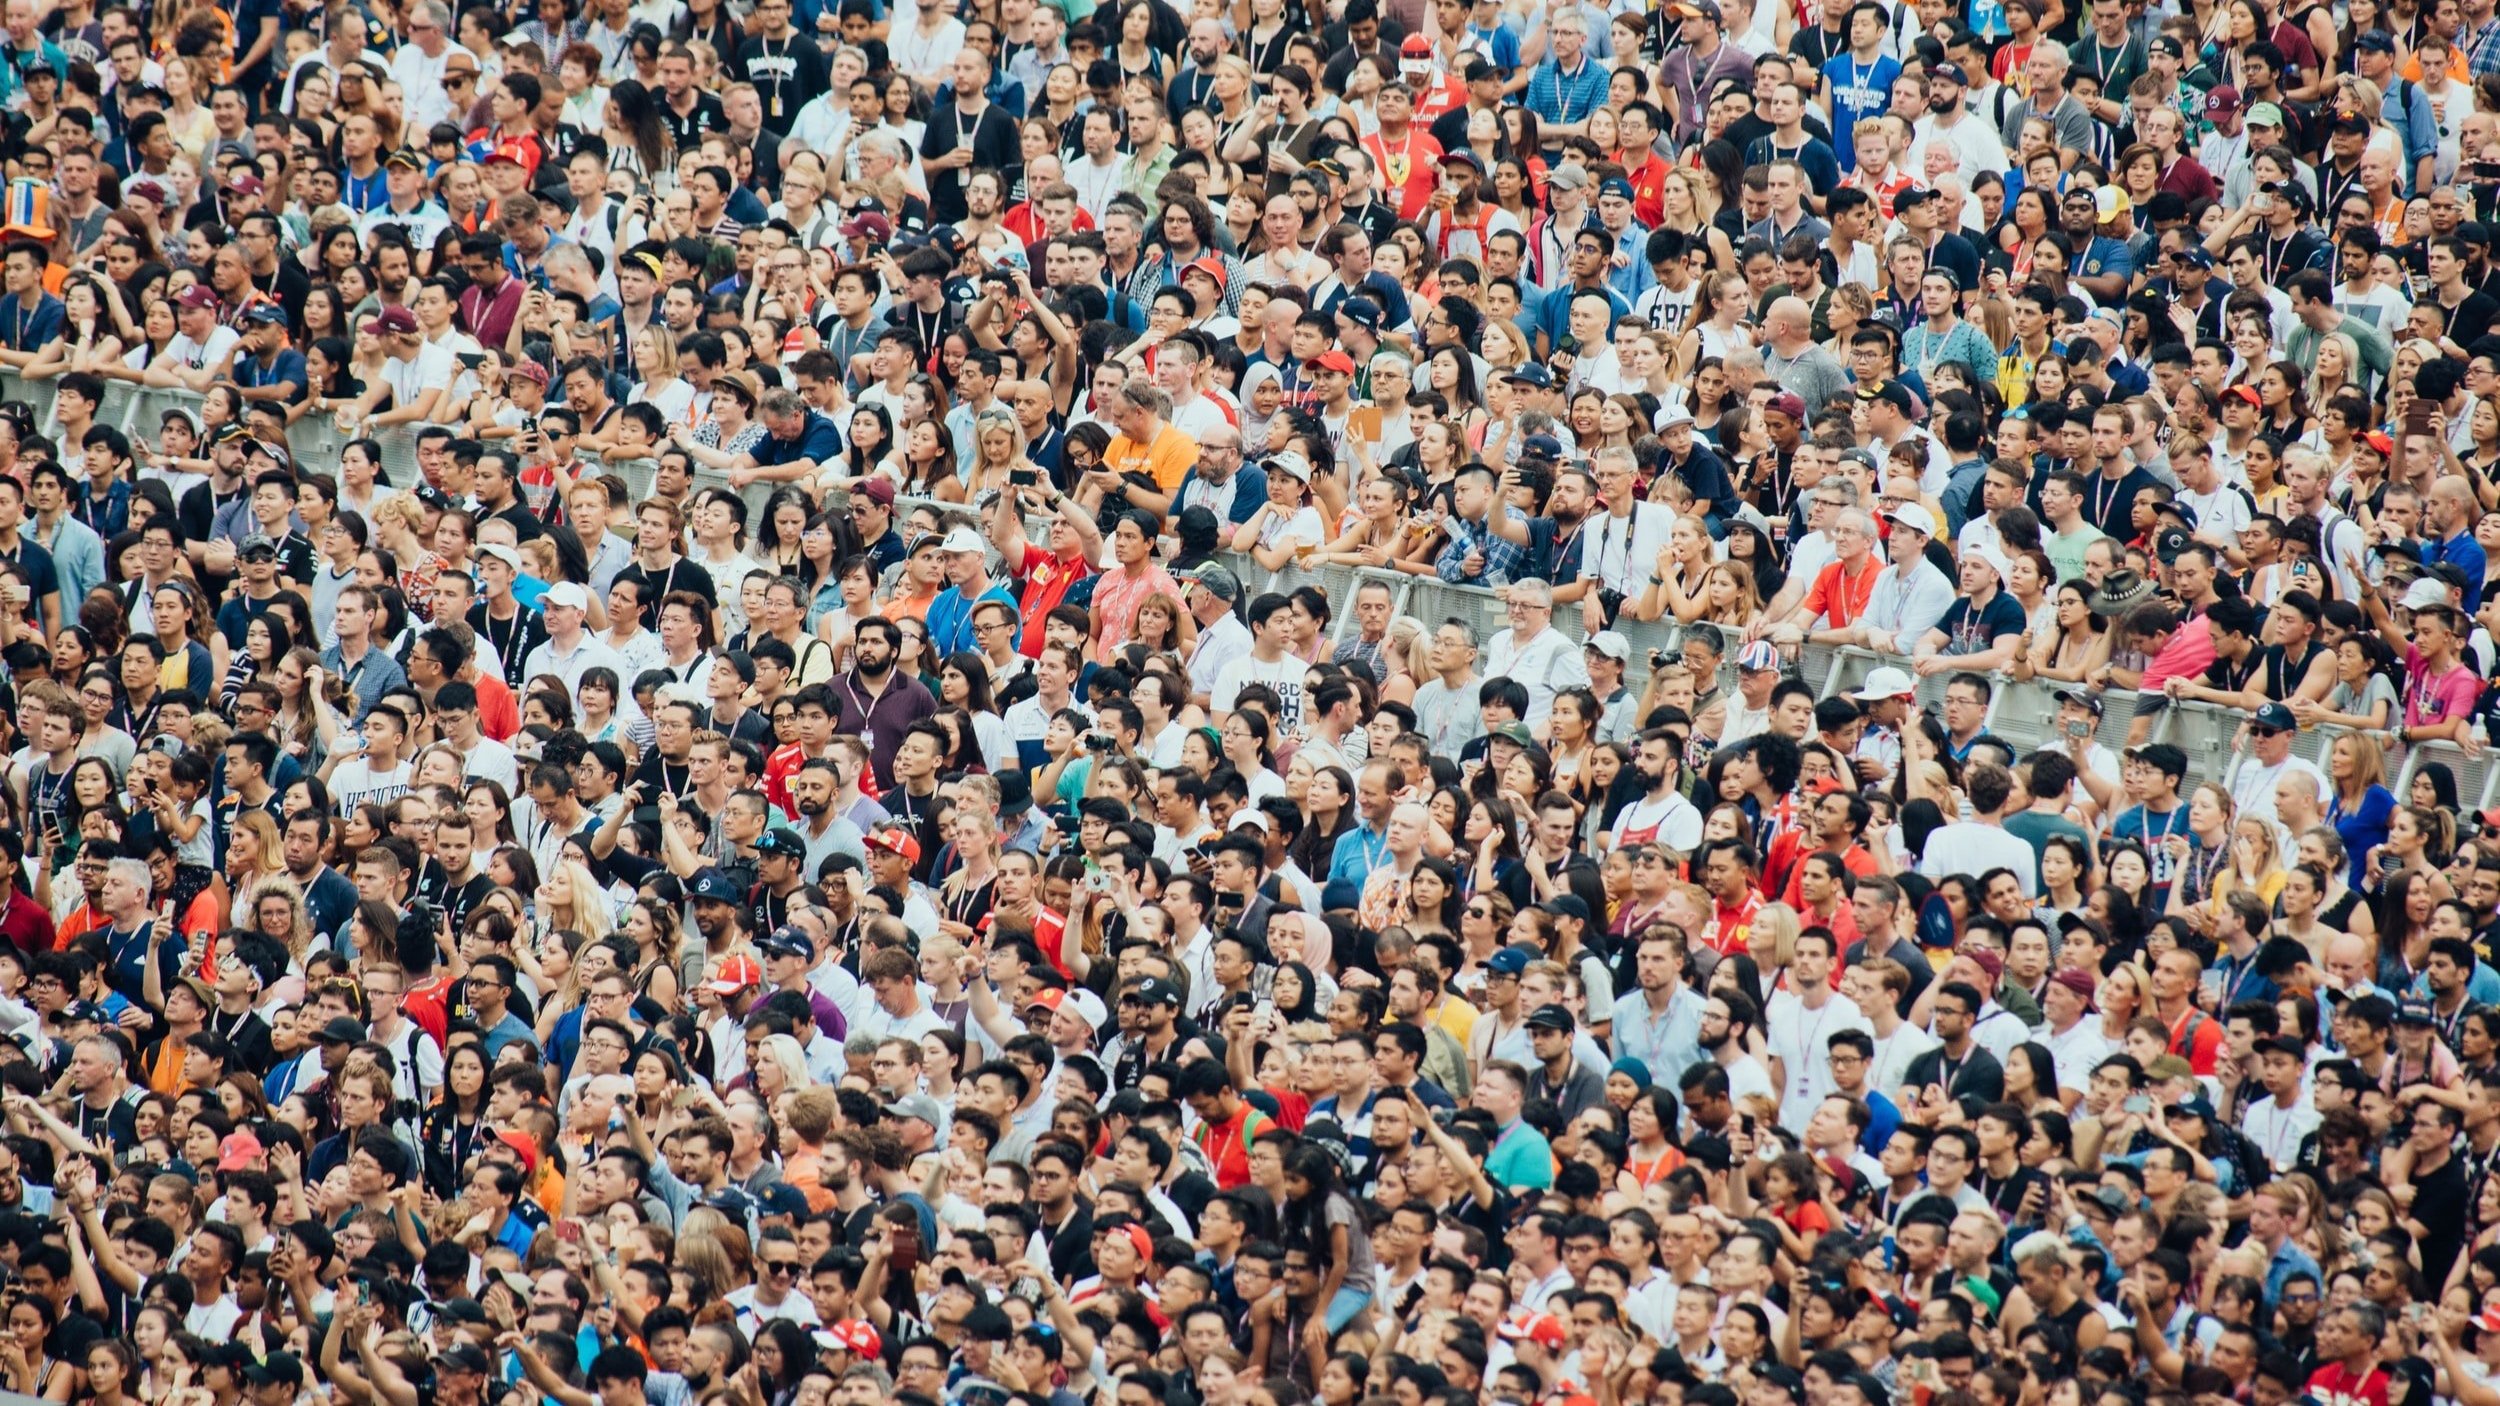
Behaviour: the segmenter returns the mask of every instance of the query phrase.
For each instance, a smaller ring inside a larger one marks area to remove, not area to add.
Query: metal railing
[[[1314,585],[1334,604],[1332,643],[1341,642],[1354,622],[1350,604],[1358,584],[1376,581],[1391,587],[1394,613],[1431,624],[1454,618],[1471,623],[1481,638],[1509,627],[1505,601],[1496,590],[1448,583],[1435,576],[1296,562],[1272,571],[1243,556],[1223,555],[1252,591],[1288,591]],[[2188,756],[2190,782],[2225,780],[2245,749],[2245,714],[2213,705],[2173,701],[2163,710],[2149,738],[2179,746]],[[2056,695],[2071,686],[1994,671],[1986,730],[2022,752],[2059,742]],[[2435,760],[2450,767],[2458,782],[2460,804],[2480,809],[2500,802],[2500,761],[2447,743],[2423,743],[2404,750],[2392,784],[2400,797],[2421,765]],[[1878,666],[1909,667],[1910,658],[1857,648],[1808,645],[1795,653],[1790,668],[1823,699],[1855,691]],[[151,434],[170,410],[197,412],[204,397],[187,390],[108,381],[95,419],[129,433]],[[1650,651],[1676,659],[1688,628],[1671,620],[1625,621],[1613,627],[1632,647],[1626,680],[1637,690],[1647,680]],[[308,413],[288,429],[289,450],[302,467],[335,473],[339,452],[352,440],[329,416]],[[414,424],[404,424],[372,436],[382,448],[384,478],[403,489],[418,481]],[[0,373],[0,399],[30,404],[40,426],[51,425],[57,388],[55,381]],[[2114,749],[2124,746],[2134,723],[2136,694],[2114,691],[2103,694],[2104,711],[2095,741]],[[726,474],[698,466],[691,475],[692,486],[737,492],[755,522],[779,483],[731,484]],[[645,459],[606,466],[624,479],[637,502],[655,488],[656,461]],[[979,522],[969,505],[903,497],[896,510],[933,509],[945,525]],[[2339,727],[2303,728],[2294,753],[2321,767]],[[1938,712],[1953,670],[1919,677],[1915,696],[1921,712]],[[1586,638],[1577,609],[1557,610],[1553,626],[1577,641]],[[1734,688],[1733,649],[1728,649],[1719,685]],[[1026,526],[1035,541],[1047,541],[1048,523],[1037,518]]]

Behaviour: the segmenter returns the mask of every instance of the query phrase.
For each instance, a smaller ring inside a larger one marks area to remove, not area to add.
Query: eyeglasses
[[[767,1260],[764,1267],[767,1273],[777,1276],[793,1275],[799,1266],[796,1260],[779,1261],[775,1260]]]

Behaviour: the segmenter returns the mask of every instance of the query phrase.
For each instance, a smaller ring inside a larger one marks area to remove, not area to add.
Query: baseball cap
[[[887,826],[872,831],[864,836],[863,842],[866,847],[895,855],[912,864],[917,864],[921,856],[921,848],[916,837],[906,829],[895,826]]]
[[[552,584],[542,596],[542,607],[559,607],[585,611],[590,603],[587,589],[578,583],[566,581]]]
[[[986,545],[979,532],[968,525],[958,524],[947,533],[941,542],[940,551],[950,554],[986,553]]]
[[[753,958],[741,954],[728,957],[715,968],[712,978],[706,985],[717,994],[727,996],[761,983],[764,978],[760,966]]]
[[[2115,185],[2104,185],[2096,188],[2094,194],[2096,217],[2099,222],[2106,223],[2132,212],[2133,204],[2124,191]]]
[[[1875,702],[1914,695],[1916,688],[1915,680],[1908,672],[1895,666],[1879,666],[1869,672],[1861,688],[1849,695],[1852,700],[1863,702]]]
[[[212,308],[218,306],[220,301],[214,290],[204,283],[196,283],[183,290],[176,300],[178,305],[185,308]]]
[[[883,1110],[890,1117],[921,1120],[934,1128],[943,1127],[947,1121],[944,1110],[937,1100],[925,1093],[910,1093],[885,1106]]]
[[[2205,97],[2204,112],[2209,116],[2224,115],[2239,112],[2242,106],[2242,97],[2233,85],[2223,84],[2210,89]]]
[[[1170,982],[1160,978],[1148,978],[1139,982],[1122,995],[1122,1001],[1133,1000],[1147,1005],[1162,1004],[1177,1006],[1181,1004],[1180,991]]]
[[[2281,702],[2268,702],[2258,707],[2251,719],[2253,726],[2278,731],[2290,731],[2296,729],[2297,721],[2291,710]]]
[[[1238,600],[1242,593],[1241,583],[1231,569],[1219,562],[1210,561],[1199,566],[1179,573],[1181,578],[1204,589],[1218,599],[1229,602]]]
[[[1486,971],[1491,974],[1514,976],[1523,973],[1530,960],[1529,950],[1519,946],[1506,946],[1493,954],[1486,962]]]
[[[1312,467],[1302,455],[1288,450],[1272,455],[1261,464],[1269,474],[1280,474],[1302,482],[1308,482],[1312,476]]]
[[[413,312],[404,306],[394,304],[382,307],[374,318],[367,319],[363,329],[371,335],[405,335],[417,333],[419,327]]]
[[[1407,35],[1401,46],[1401,58],[1406,60],[1419,59],[1430,59],[1432,52],[1430,41],[1421,33]]]
[[[1568,1009],[1558,1004],[1548,1003],[1537,1008],[1525,1020],[1527,1028],[1569,1031],[1576,1029],[1576,1021]]]
[[[791,858],[804,858],[806,851],[806,841],[797,831],[786,826],[770,829],[756,844],[759,854]]]
[[[793,956],[812,961],[815,955],[815,945],[813,939],[793,926],[785,925],[755,943],[758,950],[769,958]]]
[[[1628,661],[1631,654],[1631,647],[1627,638],[1617,631],[1605,630],[1591,635],[1584,646],[1618,662]]]
[[[1741,672],[1757,672],[1776,671],[1781,667],[1777,649],[1768,642],[1758,640],[1746,644],[1738,653],[1736,664]]]
[[[698,873],[688,889],[689,896],[693,901],[735,903],[741,901],[744,895],[739,886],[717,868],[707,866]]]
[[[1502,378],[1506,381],[1527,385],[1540,389],[1549,389],[1553,384],[1553,378],[1549,369],[1540,363],[1528,362],[1505,372]]]
[[[1331,350],[1310,358],[1304,362],[1305,368],[1335,372],[1351,376],[1357,371],[1351,356],[1341,350]]]
[[[217,1171],[228,1172],[247,1168],[264,1155],[265,1149],[257,1135],[247,1129],[227,1134],[220,1143]]]

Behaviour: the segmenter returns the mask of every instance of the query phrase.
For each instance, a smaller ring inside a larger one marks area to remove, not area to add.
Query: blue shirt
[[[1869,64],[1862,66],[1846,51],[1827,60],[1821,70],[1830,92],[1832,147],[1844,171],[1854,172],[1854,127],[1861,119],[1881,115],[1889,108],[1889,94],[1902,69],[1899,61],[1888,55],[1880,55]]]
[[[966,598],[959,587],[949,587],[932,599],[925,621],[929,645],[939,656],[977,649],[976,637],[972,624],[972,609],[981,601],[998,600],[1014,609],[1017,602],[1002,583],[992,585],[976,598]]]
[[[1335,843],[1326,882],[1347,880],[1359,883],[1384,862],[1387,854],[1385,835],[1364,822],[1338,837]]]
[[[806,459],[820,466],[830,462],[842,453],[843,444],[839,430],[830,419],[819,412],[810,409],[806,414],[799,436],[795,441],[784,441],[779,436],[769,434],[755,446],[753,453],[759,465],[771,467]]]
[[[1585,51],[1576,73],[1565,75],[1556,58],[1549,57],[1535,69],[1525,93],[1525,105],[1539,117],[1541,123],[1549,126],[1585,123],[1594,110],[1604,105],[1609,91],[1610,73]]]
[[[2487,553],[2475,540],[2470,528],[2445,541],[2425,541],[2418,554],[2425,565],[2453,564],[2467,577],[2462,608],[2468,616],[2477,611],[2487,573]]]
[[[296,388],[286,399],[287,404],[301,399],[309,382],[305,356],[291,346],[281,348],[272,364],[264,366],[258,357],[253,355],[238,356],[233,364],[233,373],[238,384],[246,388],[256,389],[291,384]]]
[[[19,298],[0,302],[0,344],[12,350],[33,351],[59,339],[65,320],[64,305],[48,293],[41,293],[35,306],[29,311]]]

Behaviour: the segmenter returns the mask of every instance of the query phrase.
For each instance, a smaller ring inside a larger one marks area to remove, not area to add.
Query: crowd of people
[[[1670,0],[1119,0],[4,0],[0,25],[0,1391],[67,1406],[1287,1406],[2500,1406],[2500,810],[2486,810],[2500,541],[2500,19],[2491,0]],[[2220,768],[2170,741],[2192,705],[2237,727]],[[2055,700],[2044,742],[1990,730],[2006,689]],[[1881,662],[1819,689],[1803,661],[1840,645]]]

